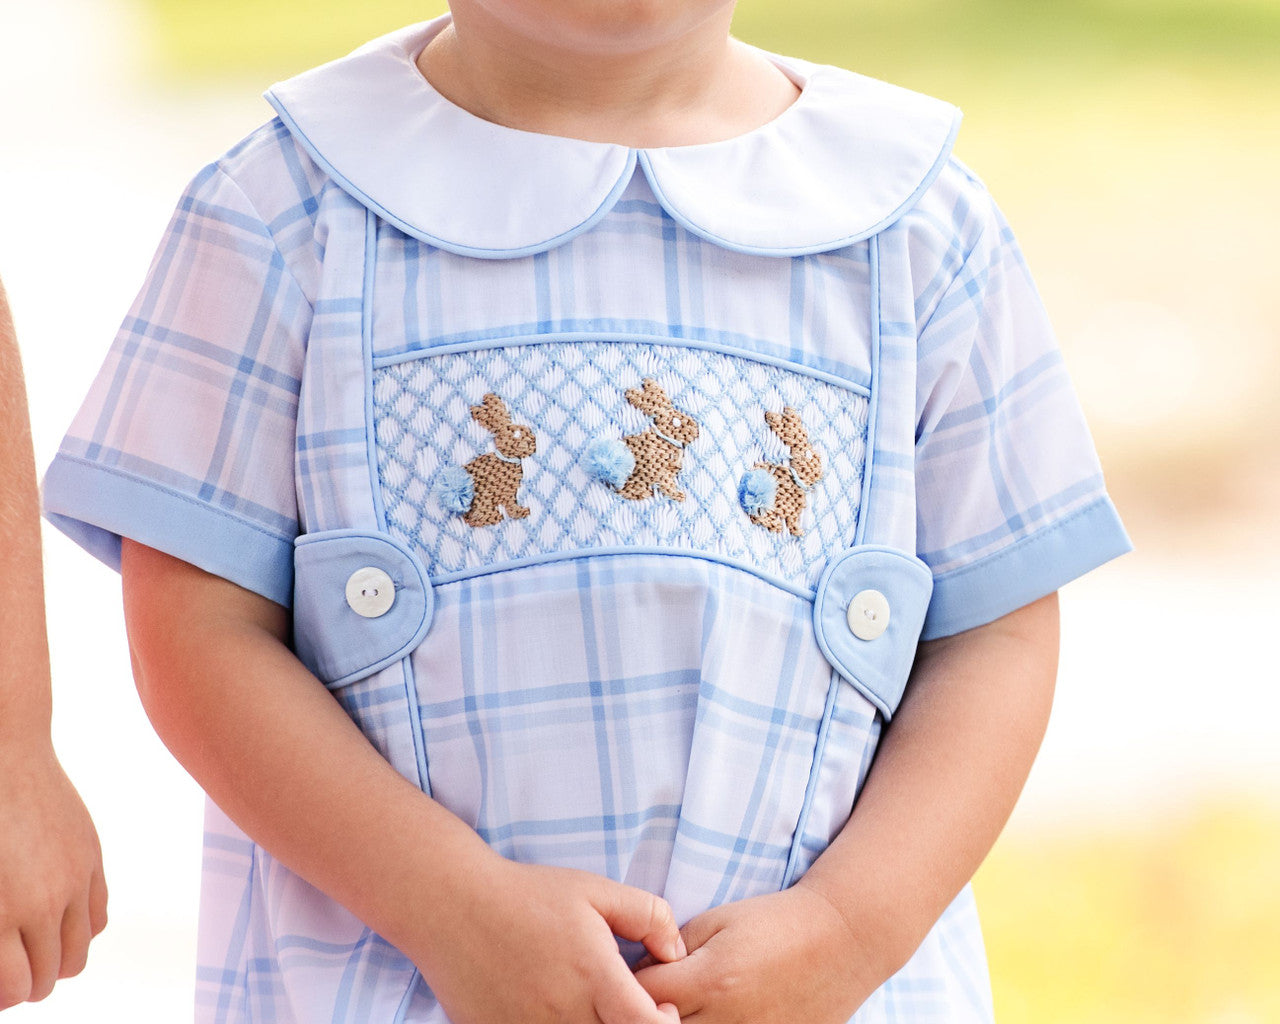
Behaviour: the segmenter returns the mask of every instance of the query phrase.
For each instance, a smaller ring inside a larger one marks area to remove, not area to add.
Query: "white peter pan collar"
[[[448,15],[377,39],[345,57],[273,86],[265,95],[295,138],[342,188],[386,220],[427,243],[464,255],[504,259],[545,251],[588,229],[612,208],[639,164],[660,203],[677,222],[699,236],[736,251],[782,256],[833,250],[868,237],[906,213],[938,174],[950,152],[961,115],[952,105],[841,69],[767,55],[803,89],[796,103],[763,127],[724,142],[644,150],[516,130],[485,121],[445,99],[423,78],[414,61],[429,40],[448,23]]]

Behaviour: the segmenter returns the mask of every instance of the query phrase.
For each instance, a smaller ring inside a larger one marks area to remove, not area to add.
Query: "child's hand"
[[[31,752],[27,747],[0,743],[0,886],[0,1010],[26,1000],[41,1000],[51,992],[57,979],[75,975],[84,967],[90,940],[105,927],[107,895],[98,837],[83,803],[50,750]]]
[[[690,953],[677,963],[642,966],[635,976],[655,1002],[675,1004],[682,1020],[706,1024],[739,1024],[763,1021],[778,1024],[845,1024],[877,986],[855,952],[856,944],[843,917],[819,894],[800,885],[790,889],[713,908],[690,921],[682,931]]]
[[[668,962],[685,956],[685,948],[668,903],[650,893],[582,871],[519,864],[494,856],[485,860],[470,877],[465,897],[437,921],[434,936],[423,936],[430,948],[415,958],[444,1009],[456,1024],[491,1024],[495,1021],[520,1021],[524,1024],[666,1024],[679,1019],[672,1007],[661,1007],[645,992],[620,955],[614,935],[642,943],[656,961]]]

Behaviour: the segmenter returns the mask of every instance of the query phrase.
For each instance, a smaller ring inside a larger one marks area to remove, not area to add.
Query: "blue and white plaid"
[[[787,258],[731,252],[678,226],[638,172],[613,208],[587,231],[538,254],[480,261],[427,245],[381,220],[321,171],[278,120],[199,175],[180,204],[148,278],[45,482],[49,518],[112,565],[125,534],[288,604],[296,535],[343,529],[392,534],[417,552],[433,578],[436,608],[429,634],[411,656],[334,692],[387,759],[510,858],[584,868],[665,894],[683,920],[715,904],[777,889],[805,871],[843,825],[873,759],[881,715],[826,662],[814,638],[811,590],[824,562],[852,543],[887,543],[919,554],[936,572],[927,636],[989,622],[1124,549],[1091,445],[1020,252],[981,184],[953,160],[907,215],[875,237],[833,251]],[[254,845],[214,807],[209,807],[197,994],[201,1022],[444,1022],[444,1016],[408,959]],[[685,506],[660,496],[633,504],[578,475],[573,449],[602,430],[639,430],[644,420],[618,396],[649,370],[701,421],[701,442],[684,453]],[[955,1024],[992,1018],[981,937],[967,890],[945,914],[911,962],[860,1010],[857,1024]],[[549,462],[527,468],[520,493],[531,517],[473,529],[428,500],[436,472],[487,449],[466,408],[489,390],[507,394],[516,420],[534,425]],[[770,533],[747,520],[733,497],[740,468],[786,457],[762,415],[787,403],[802,412],[826,473],[808,497],[804,538]]]

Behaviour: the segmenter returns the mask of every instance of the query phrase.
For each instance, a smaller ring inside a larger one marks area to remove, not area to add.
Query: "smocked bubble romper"
[[[510,130],[476,118],[434,93],[413,62],[442,19],[401,31],[269,91],[277,117],[197,176],[179,205],[147,281],[45,480],[47,515],[94,554],[118,567],[121,535],[163,550],[293,609],[296,650],[390,763],[511,859],[590,870],[665,895],[681,923],[712,906],[785,887],[801,876],[843,826],[904,688],[918,642],[981,625],[1049,592],[1128,547],[1019,248],[980,182],[949,154],[960,117],[949,105],[831,67],[772,57],[804,91],[793,106],[765,127],[723,143],[644,151]],[[445,1022],[431,991],[405,956],[251,842],[212,805],[208,809],[196,1013],[201,1022]],[[966,889],[907,963],[855,1016],[855,1022],[989,1022],[991,1003],[979,926]]]

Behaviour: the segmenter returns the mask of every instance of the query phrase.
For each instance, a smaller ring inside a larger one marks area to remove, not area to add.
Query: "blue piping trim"
[[[813,763],[807,784],[806,791],[783,878],[781,888],[785,889],[792,885],[812,803],[815,795],[826,743],[839,689],[843,682],[843,677],[833,669],[829,689],[816,743]]]
[[[55,458],[43,481],[44,518],[90,553],[118,572],[122,535],[221,576],[286,608],[291,606],[293,583],[292,554],[293,540],[272,533],[217,506],[128,472],[62,453]]]
[[[376,264],[377,220],[371,209],[366,217],[365,271],[362,298],[362,369],[364,377],[364,406],[368,467],[374,516],[378,531],[390,539],[380,480],[378,475],[373,394],[373,313]],[[430,786],[426,757],[424,737],[411,654],[401,659],[401,665],[419,788],[429,796]],[[411,984],[401,1008],[401,1014],[407,1008],[409,995],[413,989]]]
[[[560,332],[543,334],[517,335],[435,346],[374,358],[373,367],[377,369],[430,357],[497,348],[553,343],[604,342],[617,343],[631,343],[652,346],[679,347],[716,352],[795,372],[842,388],[866,397],[871,397],[872,389],[869,385],[788,360],[720,343],[655,335],[618,333]]]
[[[858,525],[855,536],[855,546],[866,543],[868,524],[875,511],[871,506],[872,494],[872,481],[876,464],[876,440],[878,435],[879,395],[883,385],[881,374],[882,317],[881,302],[880,257],[878,239],[872,238],[869,243],[871,306],[872,317],[870,326],[871,336],[870,346],[871,380],[872,384],[869,396],[862,495],[860,500]]]
[[[1077,577],[1133,548],[1110,499],[1104,496],[1058,522],[976,562],[937,576],[921,639],[937,639],[986,624],[1051,593]]]
[[[431,789],[421,708],[416,688],[416,678],[412,663],[412,651],[401,660],[411,724],[411,733],[418,776],[418,786],[427,796],[431,796]]]
[[[729,250],[745,254],[769,257],[791,257],[809,255],[841,249],[872,237],[897,221],[914,207],[940,174],[951,154],[960,126],[962,114],[957,111],[946,139],[935,162],[910,195],[897,207],[884,218],[872,226],[845,237],[813,244],[790,247],[762,247],[740,244],[724,238],[698,225],[677,209],[663,191],[646,153],[638,153],[638,161],[656,198],[671,217],[684,228],[697,236]]]
[[[636,166],[636,152],[632,150],[618,180],[596,210],[576,226],[552,238],[522,247],[509,249],[488,249],[464,245],[434,236],[392,214],[346,178],[326,159],[293,118],[272,90],[268,90],[265,99],[312,159],[339,187],[367,209],[406,234],[435,247],[458,255],[483,259],[513,259],[548,251],[587,231],[609,213],[631,180]]]
[[[421,972],[415,968],[411,975],[407,988],[395,1015],[391,1024],[404,1024],[409,1007]]]
[[[817,594],[814,590],[798,586],[763,571],[748,563],[729,558],[721,558],[696,550],[635,546],[614,546],[589,549],[578,549],[521,558],[495,565],[486,565],[440,574],[429,578],[434,587],[528,567],[585,558],[634,555],[645,556],[653,555],[696,559],[746,572],[771,585],[802,599],[812,602]]]
[[[491,343],[500,344],[512,338],[533,338],[554,334],[561,338],[593,337],[598,338],[661,338],[674,343],[720,346],[727,352],[743,351],[770,359],[811,367],[842,380],[852,380],[869,389],[870,381],[864,368],[843,362],[830,354],[806,353],[813,361],[809,363],[797,357],[792,346],[777,344],[774,340],[733,331],[633,318],[561,318],[551,321],[536,320],[477,330],[428,335],[430,340],[412,339],[384,350],[378,362],[417,358],[425,351],[452,345]]]
[[[387,532],[387,525],[380,481],[378,477],[373,392],[373,343],[372,336],[374,293],[376,266],[376,218],[370,210],[366,217],[365,263],[362,297],[362,354],[364,385],[364,412],[367,455],[374,519],[380,532]]]

